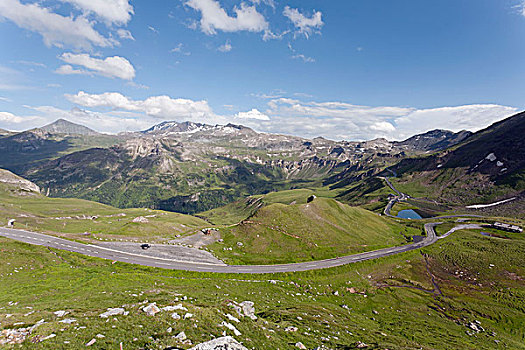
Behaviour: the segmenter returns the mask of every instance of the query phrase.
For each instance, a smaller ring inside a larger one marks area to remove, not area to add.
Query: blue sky
[[[477,130],[525,108],[522,95],[525,90],[525,3],[521,0],[444,0],[438,1],[398,0],[295,1],[261,0],[159,0],[155,1],[101,0],[0,0],[0,128],[19,130],[40,126],[59,118],[65,118],[104,132],[140,130],[164,120],[189,120],[214,124],[234,123],[247,125],[259,131],[352,140],[380,137],[400,139],[435,128]]]

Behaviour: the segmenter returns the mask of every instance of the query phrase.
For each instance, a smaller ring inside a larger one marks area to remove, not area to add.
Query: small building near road
[[[521,233],[523,232],[523,229],[520,227],[516,225],[506,224],[507,223],[494,222],[496,223],[492,224],[492,227],[497,229],[510,232]]]

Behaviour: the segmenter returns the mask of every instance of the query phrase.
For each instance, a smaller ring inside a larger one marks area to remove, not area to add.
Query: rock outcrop
[[[35,184],[28,180],[16,175],[9,171],[4,169],[0,169],[0,183],[4,183],[15,186],[20,190],[29,192],[40,193],[40,188]]]
[[[204,343],[199,344],[191,348],[190,350],[249,350],[237,341],[231,336],[225,336],[227,337],[222,337],[214,339]]]

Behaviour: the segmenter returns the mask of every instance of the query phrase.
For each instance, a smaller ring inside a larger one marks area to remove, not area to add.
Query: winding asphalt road
[[[0,228],[0,236],[35,245],[39,245],[68,251],[94,257],[141,265],[168,269],[220,273],[245,273],[252,274],[275,273],[315,270],[334,267],[362,261],[380,258],[424,247],[433,244],[439,239],[436,235],[434,227],[440,223],[428,223],[424,226],[427,236],[419,242],[396,247],[387,248],[331,259],[289,264],[273,265],[236,265],[214,264],[180,261],[169,259],[165,259],[130,253],[114,250],[94,245],[75,242],[43,234],[23,230],[4,228]]]
[[[7,228],[0,228],[0,236],[35,245],[40,245],[82,254],[88,256],[153,267],[178,270],[219,273],[239,273],[258,274],[291,272],[315,270],[340,266],[362,261],[380,258],[429,246],[445,236],[437,237],[434,228],[441,222],[425,223],[424,227],[426,234],[421,241],[401,246],[393,247],[335,258],[308,262],[274,265],[231,265],[200,262],[193,262],[168,259],[121,251],[95,245],[79,243],[43,234],[22,230]],[[404,200],[409,197],[395,188],[387,177],[383,178],[397,195],[390,200],[384,211],[385,215],[393,217],[390,213],[391,208],[398,200]],[[434,218],[452,218],[466,216],[482,217],[475,215],[448,215]]]

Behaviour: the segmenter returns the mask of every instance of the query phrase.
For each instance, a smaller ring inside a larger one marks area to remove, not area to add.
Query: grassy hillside
[[[201,219],[183,214],[143,209],[119,209],[87,200],[73,199],[49,198],[39,194],[19,190],[13,186],[0,183],[0,223],[6,224],[9,219],[16,219],[15,227],[45,232],[59,233],[68,238],[75,239],[100,239],[111,240],[124,238],[145,240],[154,239],[162,240],[172,238],[176,235],[192,232],[209,224]],[[132,220],[140,216],[146,217],[149,223],[137,223]]]
[[[242,221],[255,214],[257,210],[265,206],[276,203],[287,204],[302,204],[306,203],[308,197],[318,192],[310,189],[293,189],[295,190],[290,190],[271,192],[264,195],[256,195],[245,198],[215,209],[200,213],[196,216],[201,217],[214,224],[221,225],[233,225]]]
[[[332,199],[318,198],[311,203],[286,205],[278,203],[271,204],[260,209],[252,216],[238,225],[222,229],[221,232],[224,242],[216,243],[210,247],[216,255],[231,263],[248,264],[266,264],[305,261],[329,258],[406,243],[405,237],[420,233],[420,230],[408,227],[363,209],[346,205]]]
[[[418,251],[321,271],[258,276],[248,275],[224,275],[171,271],[110,262],[63,251],[19,243],[0,238],[2,261],[0,265],[0,329],[4,330],[31,326],[43,318],[46,323],[37,328],[24,342],[22,348],[37,349],[83,348],[92,338],[97,340],[89,349],[108,349],[123,341],[124,349],[162,349],[173,347],[188,350],[192,345],[179,343],[173,336],[184,330],[193,345],[225,334],[233,336],[250,349],[291,349],[299,340],[309,349],[323,345],[329,348],[352,349],[363,343],[370,349],[487,349],[525,349],[525,267],[525,240],[523,236],[510,236],[506,239],[484,237],[476,231],[460,231],[439,243],[423,250],[424,256]],[[139,308],[154,302],[160,307],[181,304],[189,311],[176,311],[182,316],[187,312],[194,314],[191,318],[175,320],[170,316],[173,312],[162,311],[154,316],[148,316]],[[253,301],[257,320],[240,317],[228,304],[232,301],[240,302],[246,300]],[[130,314],[104,318],[98,316],[109,308],[122,307]],[[223,321],[231,323],[243,334],[235,335],[229,329],[219,326]],[[476,333],[467,325],[477,321],[484,330]],[[52,313],[60,309],[70,313],[60,319]],[[228,319],[227,314],[239,317],[239,323]],[[60,323],[64,318],[75,319],[72,324]],[[41,340],[53,334],[52,338]]]

